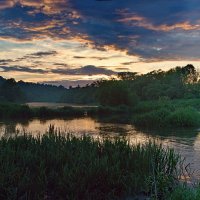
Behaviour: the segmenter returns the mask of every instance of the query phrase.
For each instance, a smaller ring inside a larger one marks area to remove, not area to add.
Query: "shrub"
[[[152,111],[150,112],[138,115],[135,115],[133,118],[133,123],[138,126],[148,127],[157,126],[162,126],[166,124],[166,119],[168,115],[169,117],[170,112],[169,110],[165,108],[160,108],[162,109]]]
[[[166,122],[167,123],[172,126],[183,127],[189,127],[198,126],[200,121],[199,122],[200,116],[199,112],[198,112],[194,109],[190,107],[185,107],[187,108],[179,108],[177,109],[173,112],[167,117]]]

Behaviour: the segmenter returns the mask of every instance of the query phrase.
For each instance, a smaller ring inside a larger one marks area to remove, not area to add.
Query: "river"
[[[13,136],[17,132],[30,134],[34,135],[43,134],[47,131],[50,125],[54,125],[56,129],[57,128],[62,132],[71,133],[77,135],[81,135],[86,134],[96,138],[109,137],[124,137],[132,143],[144,143],[150,140],[155,140],[160,143],[165,147],[170,147],[174,148],[177,153],[186,158],[186,163],[190,163],[191,170],[195,170],[195,177],[199,179],[200,169],[200,130],[196,129],[183,129],[149,130],[141,130],[136,128],[132,125],[128,123],[123,123],[113,120],[101,121],[103,120],[89,117],[82,117],[84,118],[62,119],[33,119],[29,121],[4,121],[0,122],[0,132],[1,136]]]

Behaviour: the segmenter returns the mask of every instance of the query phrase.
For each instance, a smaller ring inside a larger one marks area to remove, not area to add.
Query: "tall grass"
[[[32,200],[43,199],[92,199],[98,200],[107,199],[121,199],[141,193],[159,199],[165,199],[166,195],[177,185],[179,177],[179,165],[181,160],[179,156],[175,154],[173,150],[169,149],[165,149],[161,146],[151,142],[144,145],[130,145],[127,141],[116,139],[111,141],[106,139],[102,141],[93,139],[87,136],[77,137],[70,135],[65,136],[55,131],[51,126],[49,132],[42,136],[34,137],[26,135],[9,138],[1,138],[0,143],[0,199],[28,199]]]
[[[146,127],[151,127],[149,128],[156,127],[196,127],[200,125],[200,114],[196,107],[194,105],[195,100],[191,101],[192,100],[188,101],[157,101],[143,102],[139,104],[134,108],[133,109],[133,115],[132,119],[133,123],[137,126]],[[191,106],[189,106],[190,104],[191,102]]]
[[[190,188],[186,186],[180,186],[176,188],[167,198],[167,200],[200,200],[200,189],[198,188]]]
[[[186,108],[178,108],[168,116],[167,115],[166,122],[172,126],[185,127],[191,127],[200,125],[200,115],[198,111],[193,108],[189,107],[184,107]]]

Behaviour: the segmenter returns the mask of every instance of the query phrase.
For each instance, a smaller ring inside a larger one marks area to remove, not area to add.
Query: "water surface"
[[[42,134],[46,132],[50,125],[53,125],[59,129],[64,132],[72,133],[78,135],[87,134],[91,136],[96,138],[109,137],[124,137],[132,143],[144,143],[151,139],[161,143],[166,147],[168,146],[174,148],[176,152],[181,154],[182,156],[186,158],[186,162],[191,163],[191,169],[195,171],[195,177],[199,178],[198,177],[200,173],[200,131],[197,129],[187,129],[149,130],[144,130],[136,129],[132,124],[126,123],[115,122],[115,120],[103,122],[102,120],[88,117],[83,118],[67,119],[49,119],[47,120],[35,119],[28,121],[21,121],[17,122],[11,121],[4,121],[0,122],[0,134],[6,136],[11,136],[18,132],[22,133],[25,132],[33,135]]]
[[[43,102],[30,102],[25,104],[32,108],[37,107],[43,107],[54,108],[67,107],[82,108],[87,108],[98,107],[94,105],[89,105],[75,104],[63,103],[59,103]]]

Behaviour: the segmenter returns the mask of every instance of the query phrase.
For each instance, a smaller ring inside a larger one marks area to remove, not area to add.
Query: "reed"
[[[166,195],[178,184],[180,173],[180,168],[181,158],[171,149],[165,149],[160,145],[158,145],[154,142],[150,142],[143,145],[132,145],[124,139],[116,139],[110,140],[106,139],[100,140],[95,140],[87,136],[76,137],[69,134],[64,135],[57,131],[51,126],[48,132],[42,136],[35,137],[25,134],[21,136],[6,138],[4,137],[0,139],[0,199],[39,199],[94,199],[98,200],[103,199],[123,199],[127,197],[143,194],[158,199],[165,199]]]

